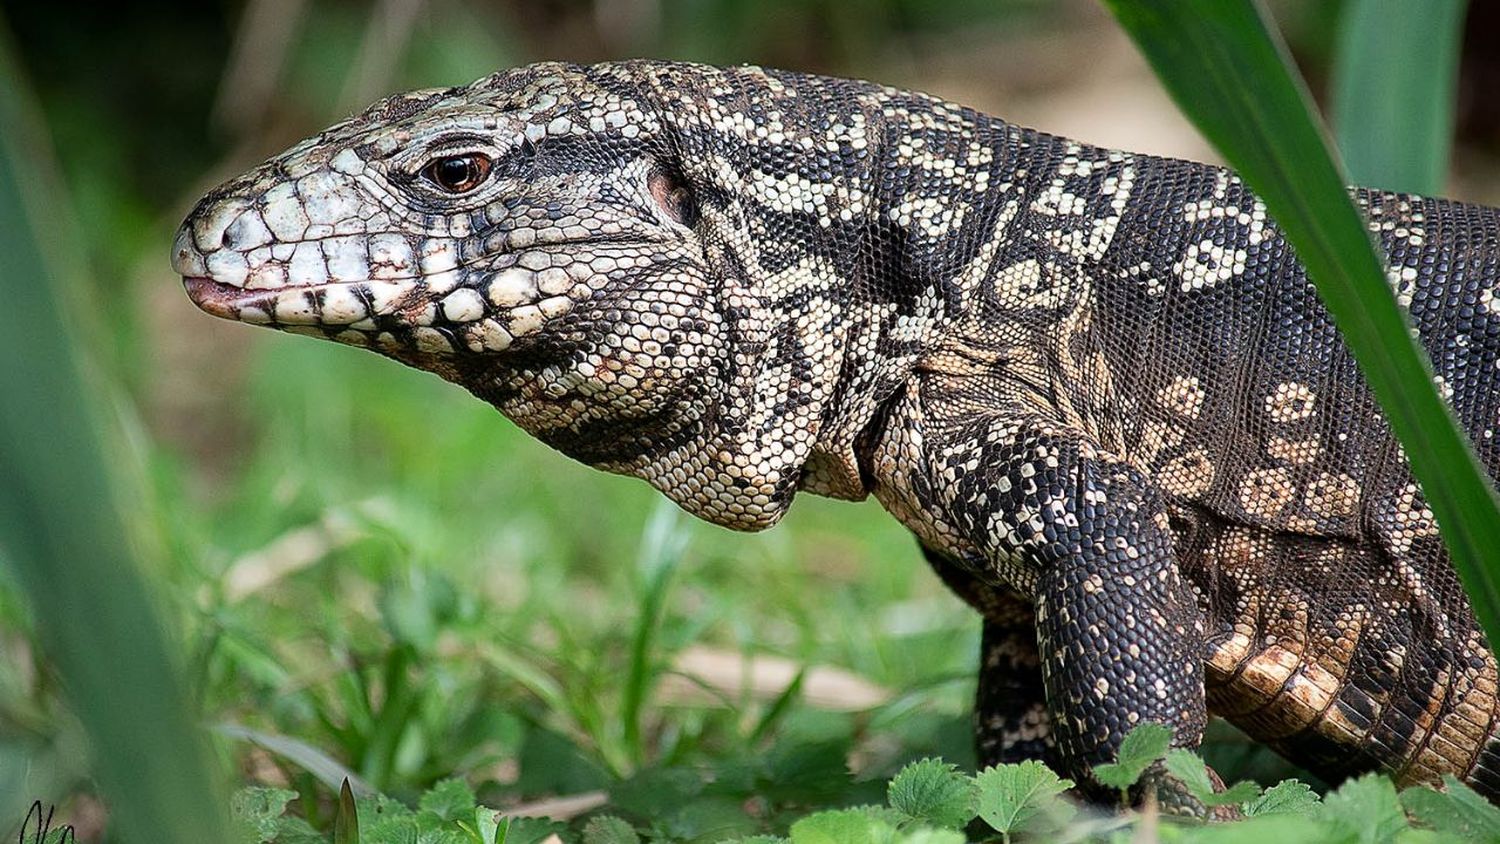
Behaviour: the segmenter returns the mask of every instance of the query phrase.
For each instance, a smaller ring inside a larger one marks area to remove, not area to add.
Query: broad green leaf
[[[1360,844],[1377,844],[1388,840],[1407,824],[1393,784],[1388,777],[1377,773],[1368,773],[1356,779],[1348,780],[1335,791],[1326,795],[1318,816],[1333,827]]]
[[[925,759],[907,765],[890,781],[888,788],[888,802],[894,808],[919,821],[946,828],[961,828],[974,818],[977,810],[978,788],[973,779],[960,773],[954,765],[935,759]]]
[[[304,818],[284,816],[275,820],[275,832],[273,838],[268,839],[276,844],[326,844],[327,840],[326,836],[316,830]],[[378,844],[367,839],[363,844]]]
[[[435,785],[419,799],[418,809],[432,812],[444,820],[450,821],[472,816],[476,806],[476,798],[469,786],[462,779],[454,778],[441,781]]]
[[[918,827],[901,831],[897,840],[898,844],[964,844],[967,840],[963,833],[957,830],[926,827]]]
[[[764,785],[763,792],[774,799],[785,799],[802,801],[817,800],[831,801],[847,792],[851,780],[847,765],[849,741],[843,738],[826,741],[799,740],[783,736],[769,752],[766,759],[767,780]]]
[[[455,825],[444,822],[429,813],[422,813],[418,815],[416,836],[414,844],[475,844],[475,839],[467,832]]]
[[[1104,0],[1141,49],[1182,109],[1259,195],[1302,261],[1406,452],[1491,644],[1500,642],[1500,568],[1486,565],[1500,522],[1500,505],[1464,434],[1433,387],[1431,366],[1411,335],[1407,318],[1398,306],[1363,221],[1348,194],[1304,86],[1292,72],[1285,46],[1268,26],[1261,4],[1252,0],[1152,0]]]
[[[1191,795],[1205,806],[1211,807],[1242,803],[1258,796],[1260,790],[1256,784],[1248,781],[1241,781],[1221,792],[1216,792],[1203,760],[1190,750],[1177,748],[1167,751],[1164,764],[1167,772],[1184,784]]]
[[[334,825],[333,844],[361,844],[359,818],[354,796],[348,780],[341,785]]]
[[[1251,818],[1234,823],[1214,823],[1198,827],[1163,827],[1160,841],[1186,844],[1350,844],[1354,839],[1340,836],[1325,826],[1309,818],[1285,814]],[[1137,839],[1128,837],[1123,840],[1129,842]]]
[[[707,796],[700,797],[677,808],[662,819],[660,826],[672,840],[688,842],[719,841],[739,835],[751,834],[758,831],[759,825],[744,813],[743,802],[726,797]]]
[[[495,838],[502,816],[499,811],[485,807],[479,806],[474,809],[471,817],[465,820],[458,821],[458,825],[470,836],[470,841],[480,844],[496,844]]]
[[[1448,833],[1433,830],[1408,827],[1399,831],[1392,839],[1393,844],[1473,844],[1475,839],[1464,838]]]
[[[349,783],[356,794],[355,804],[358,815],[362,820],[365,827],[389,819],[413,819],[415,813],[408,807],[399,801],[382,794],[370,794],[360,795],[352,779]]]
[[[896,839],[896,827],[894,822],[864,809],[853,809],[821,811],[800,819],[790,827],[790,839],[793,844],[888,844]]]
[[[501,820],[500,828],[495,837],[496,844],[542,844],[548,837],[566,830],[566,824],[544,818],[508,817]]]
[[[609,789],[611,806],[645,818],[654,818],[662,816],[700,795],[704,787],[703,778],[693,771],[679,768],[643,770],[631,778],[617,783]]]
[[[640,837],[630,824],[619,817],[607,815],[602,815],[591,818],[583,830],[583,844],[638,844]]]
[[[66,215],[46,131],[15,59],[8,29],[0,19],[0,289],[5,290],[0,319],[0,564],[10,572],[30,605],[47,663],[88,737],[92,774],[109,808],[111,840],[176,844],[231,840],[227,801],[173,663],[173,646],[153,605],[119,507],[120,480],[112,467],[131,464],[129,455],[109,452],[125,439],[102,409],[116,396],[85,362],[91,356],[76,341],[103,334],[90,329],[100,318],[104,291],[85,288],[77,258],[88,251],[90,240]]]
[[[275,840],[278,827],[277,821],[281,818],[287,804],[298,797],[296,792],[284,789],[256,787],[238,789],[230,798],[230,814],[244,840],[259,843]]]
[[[1126,789],[1134,785],[1151,765],[1165,755],[1170,746],[1173,732],[1169,726],[1153,723],[1143,723],[1132,729],[1124,738],[1119,749],[1116,762],[1094,766],[1093,773],[1100,783],[1111,788]]]
[[[1031,827],[1042,815],[1049,813],[1063,821],[1073,812],[1073,806],[1055,798],[1075,784],[1070,780],[1060,778],[1040,761],[1029,760],[1025,762],[992,767],[978,774],[978,815],[995,830],[1005,835]]]
[[[1258,797],[1248,802],[1243,809],[1246,816],[1256,816],[1276,814],[1309,814],[1321,803],[1318,795],[1306,784],[1294,779],[1289,779],[1267,789]]]
[[[611,780],[584,748],[571,737],[540,726],[534,726],[526,732],[520,755],[520,778],[517,785],[525,793],[546,793],[569,794],[605,788]],[[549,711],[559,711],[549,706]]]
[[[418,839],[418,829],[416,815],[409,815],[384,818],[362,829],[360,844],[414,844]]]
[[[1409,788],[1400,794],[1401,804],[1414,819],[1435,830],[1452,834],[1472,840],[1500,841],[1500,810],[1478,794],[1471,788],[1449,775],[1444,777],[1444,792],[1422,787]]]
[[[1467,0],[1346,0],[1339,29],[1331,86],[1331,120],[1348,174],[1354,183],[1398,191],[1431,195],[1441,191],[1446,178],[1453,131],[1459,47]]]

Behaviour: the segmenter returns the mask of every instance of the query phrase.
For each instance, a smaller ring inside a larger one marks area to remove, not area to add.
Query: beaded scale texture
[[[1457,775],[1494,800],[1500,793],[1498,671],[1402,451],[1314,290],[1262,203],[1228,169],[1101,149],[1021,128],[934,97],[865,83],[755,68],[633,61],[589,66],[542,64],[501,72],[465,87],[395,95],[212,191],[193,211],[173,244],[173,261],[195,303],[210,314],[368,348],[461,385],[546,443],[594,467],[642,478],[699,518],[745,531],[774,525],[799,490],[853,500],[872,494],[918,537],[932,566],[985,617],[976,724],[982,765],[1039,757],[1086,785],[1136,723],[1170,724],[1178,746],[1197,747],[1210,711],[1327,778],[1381,768],[1405,785]],[[1357,198],[1449,400],[1494,479],[1500,459],[1500,217],[1492,208],[1358,189]]]

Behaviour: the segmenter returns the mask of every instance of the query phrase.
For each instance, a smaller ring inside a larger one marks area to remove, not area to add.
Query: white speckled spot
[[[193,218],[192,225],[194,241],[201,252],[209,253],[222,247],[222,241],[226,231],[251,205],[250,200],[243,198],[230,198],[210,207],[209,212]]]
[[[342,325],[352,323],[365,317],[366,313],[364,304],[350,287],[337,286],[328,288],[322,292],[322,321],[326,324]]]
[[[481,342],[484,348],[493,351],[502,351],[509,347],[513,341],[513,337],[498,321],[491,319],[486,319],[479,326]]]
[[[284,288],[287,284],[287,267],[274,261],[263,264],[251,271],[251,276],[244,280],[246,288],[253,289],[267,289]]]
[[[241,214],[229,226],[225,232],[224,244],[226,248],[244,252],[269,244],[275,239],[258,212],[252,209]]]
[[[537,287],[543,293],[549,295],[559,295],[567,292],[573,284],[566,271],[559,267],[553,267],[537,273],[536,278]]]
[[[269,324],[272,320],[271,316],[264,309],[254,306],[243,306],[238,309],[238,319],[243,322],[251,324],[262,325]]]
[[[454,351],[452,345],[444,335],[436,329],[424,326],[414,329],[413,338],[418,349],[423,352],[437,354],[450,354]]]
[[[178,230],[172,248],[173,252],[174,266],[181,275],[201,277],[207,273],[202,254],[193,243],[192,226],[184,226]]]
[[[451,240],[439,238],[431,238],[422,243],[419,254],[419,266],[421,274],[426,275],[434,274],[455,268],[458,264],[458,252],[456,243]]]
[[[249,274],[248,264],[244,255],[234,251],[222,249],[218,251],[209,253],[206,259],[206,266],[209,274],[216,282],[236,286],[243,286]]]
[[[537,296],[536,277],[532,272],[516,267],[512,267],[497,274],[491,281],[488,287],[489,298],[497,307],[506,308],[527,304],[535,300]]]
[[[1266,411],[1273,421],[1280,423],[1289,423],[1308,418],[1315,412],[1316,395],[1307,385],[1296,382],[1285,382],[1278,385],[1265,399]]]
[[[533,333],[539,330],[544,322],[544,315],[538,307],[529,305],[511,309],[508,329],[513,336],[521,336]]]
[[[392,233],[378,233],[369,238],[369,247],[370,277],[374,279],[384,279],[407,278],[414,275],[414,258],[410,244],[405,237]]]
[[[301,180],[300,189],[304,200],[303,207],[311,223],[331,226],[339,221],[359,215],[364,204],[358,192],[347,177],[330,171],[321,170],[310,174]]]
[[[284,243],[291,243],[302,239],[309,225],[309,220],[295,192],[291,183],[283,182],[272,187],[264,196],[264,222],[277,239]]]
[[[460,288],[450,294],[442,300],[443,314],[448,321],[455,322],[472,322],[481,318],[484,313],[484,301],[477,291],[471,288]]]
[[[322,252],[317,242],[299,242],[293,251],[288,268],[288,284],[306,286],[325,283],[329,280]]]
[[[293,325],[312,325],[318,322],[317,315],[306,291],[299,289],[282,291],[275,299],[275,316],[282,323]]]
[[[366,239],[357,235],[326,239],[322,243],[331,282],[350,282],[366,280],[369,276],[369,266],[367,260]]]
[[[553,319],[566,313],[572,308],[572,302],[565,296],[556,296],[543,299],[536,304],[538,308],[546,318]]]
[[[365,163],[351,147],[342,151],[333,157],[329,163],[330,167],[338,172],[350,175],[357,175],[365,170]]]
[[[373,315],[381,316],[390,314],[400,306],[416,286],[415,282],[407,281],[400,282],[372,282],[367,285],[368,295],[371,303]]]

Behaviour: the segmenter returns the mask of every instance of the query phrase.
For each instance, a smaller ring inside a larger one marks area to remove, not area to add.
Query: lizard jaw
[[[555,296],[531,305],[486,310],[486,303],[474,288],[460,287],[438,298],[418,279],[335,282],[270,289],[249,289],[203,276],[183,276],[183,284],[189,299],[203,311],[215,317],[318,337],[395,354],[410,351],[443,357],[465,352],[479,354],[506,351],[516,339],[540,331],[543,321],[565,315],[573,305],[565,296]]]
[[[373,319],[399,313],[412,304],[419,285],[415,280],[372,280],[356,282],[334,282],[269,289],[253,289],[218,281],[207,276],[183,276],[184,288],[191,301],[204,312],[220,318],[256,324],[317,326],[336,329],[347,326],[374,328]]]

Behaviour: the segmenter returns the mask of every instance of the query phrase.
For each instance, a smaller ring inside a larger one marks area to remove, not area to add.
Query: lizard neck
[[[863,242],[864,257],[853,264],[863,269],[848,281],[843,365],[800,485],[806,491],[837,498],[860,499],[869,493],[871,479],[861,470],[860,445],[884,406],[935,352],[975,326],[995,323],[986,292],[1000,270],[1017,260],[1025,229],[1021,223],[1032,197],[1043,190],[1028,163],[1066,142],[916,94],[886,99],[881,152],[868,176],[878,197]]]

